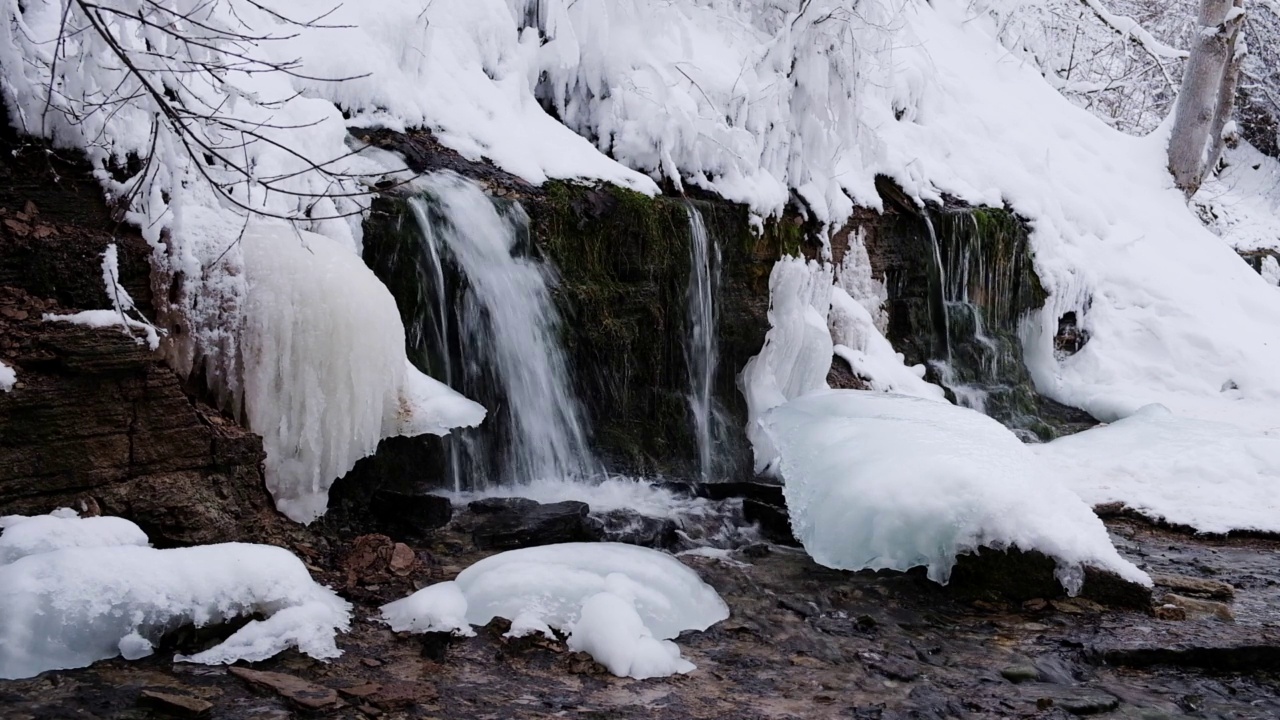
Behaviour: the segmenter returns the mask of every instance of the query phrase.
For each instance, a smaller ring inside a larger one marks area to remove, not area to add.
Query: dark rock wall
[[[102,282],[101,253],[110,242],[118,243],[121,281],[141,307],[150,307],[149,248],[136,232],[115,224],[85,163],[9,135],[0,148],[0,358],[17,370],[19,387],[0,395],[0,514],[46,512],[62,505],[123,516],[140,524],[158,546],[270,537],[280,523],[263,484],[261,440],[188,396],[176,375],[153,353],[116,328],[96,329],[41,321],[43,314],[110,307]]]

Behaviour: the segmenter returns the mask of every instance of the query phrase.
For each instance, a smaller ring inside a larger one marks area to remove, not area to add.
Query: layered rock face
[[[112,242],[119,248],[121,282],[142,308],[150,307],[149,248],[137,233],[113,222],[99,189],[80,162],[60,159],[41,145],[25,144],[7,135],[0,157],[0,360],[16,370],[18,383],[10,393],[0,393],[0,514],[47,512],[59,506],[126,517],[138,523],[158,545],[179,545],[270,537],[280,525],[261,477],[263,453],[260,439],[191,397],[158,355],[117,328],[93,328],[42,320],[44,314],[111,307],[102,282],[101,253]]]

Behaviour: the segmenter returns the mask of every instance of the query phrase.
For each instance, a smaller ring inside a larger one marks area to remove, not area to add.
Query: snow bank
[[[247,285],[241,352],[244,365],[244,408],[250,429],[263,435],[267,456],[267,482],[279,509],[296,522],[309,522],[326,512],[328,488],[361,458],[373,453],[382,438],[400,434],[446,434],[451,427],[478,425],[486,413],[482,407],[413,369],[406,359],[403,328],[395,302],[387,289],[356,255],[329,238],[280,224],[250,223],[242,239]]]
[[[98,517],[80,518],[70,509],[62,509],[50,515],[30,516],[13,515],[0,517],[0,565],[6,565],[23,557],[66,548],[91,547],[149,546],[149,538],[136,524],[119,517]]]
[[[0,360],[0,392],[8,392],[12,390],[17,381],[15,370]]]
[[[10,561],[0,565],[0,679],[29,677],[51,669],[77,668],[120,655],[132,660],[151,654],[162,635],[188,623],[201,627],[252,614],[268,615],[264,621],[252,621],[216,647],[181,660],[211,664],[263,660],[291,647],[320,660],[339,656],[334,634],[348,628],[350,606],[333,592],[315,583],[299,560],[283,548],[236,543],[166,550],[151,549],[135,526],[120,519],[47,516],[42,518],[4,518],[3,546]]]
[[[1083,564],[1110,570],[1129,580],[1149,585],[1148,577],[1116,552],[1101,521],[1013,433],[985,415],[946,403],[866,391],[827,391],[814,393],[779,406],[763,417],[762,426],[776,448],[793,530],[810,555],[822,565],[849,570],[927,568],[930,579],[946,583],[956,556],[983,547],[1037,550],[1057,560],[1059,580],[1072,595],[1081,588]]]
[[[1246,431],[1235,425],[1181,417],[1156,404],[1118,422],[1059,439],[1035,449],[1046,462],[1062,469],[1069,486],[1089,504],[1120,502],[1148,516],[1191,527],[1201,532],[1224,533],[1237,529],[1280,532],[1280,427],[1267,432]]]
[[[643,678],[688,672],[695,667],[681,658],[677,646],[667,641],[686,630],[703,630],[728,617],[730,611],[718,594],[689,568],[667,554],[636,546],[612,543],[569,543],[508,551],[485,559],[464,570],[454,581],[436,584],[383,607],[383,618],[396,630],[470,632],[469,625],[485,625],[498,616],[514,621],[509,635],[516,636],[538,632],[551,637],[551,628],[569,631],[569,648],[588,652],[616,675]]]
[[[1226,167],[1220,173],[1207,179],[1192,200],[1209,229],[1237,250],[1280,249],[1280,160],[1265,155],[1246,142],[1240,141],[1238,146],[1224,150],[1223,162]]]

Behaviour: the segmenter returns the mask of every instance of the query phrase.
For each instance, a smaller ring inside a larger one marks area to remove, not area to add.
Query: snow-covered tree
[[[1225,132],[1233,111],[1245,46],[1240,40],[1240,32],[1245,17],[1244,0],[1202,0],[1198,18],[1199,29],[1192,46],[1175,108],[1169,147],[1169,167],[1177,186],[1189,197],[1194,195],[1221,155],[1225,140]]]

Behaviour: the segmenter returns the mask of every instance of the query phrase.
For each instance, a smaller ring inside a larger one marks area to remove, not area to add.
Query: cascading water
[[[421,322],[436,343],[438,378],[489,407],[491,415],[484,428],[462,434],[461,446],[449,449],[455,490],[548,479],[581,478],[597,474],[597,464],[590,451],[583,419],[572,391],[566,359],[560,344],[559,319],[549,291],[555,276],[550,266],[528,255],[528,220],[519,204],[492,200],[477,185],[454,174],[437,174],[422,181],[423,195],[410,200],[422,247]],[[449,288],[449,276],[456,275],[455,287]]]
[[[685,343],[685,351],[690,387],[689,402],[697,444],[700,478],[705,481],[711,479],[714,472],[713,457],[715,410],[713,403],[713,390],[718,356],[715,301],[720,261],[719,250],[709,235],[702,214],[692,203],[686,203],[690,232],[690,274],[687,292],[688,322],[688,336]]]
[[[1000,210],[927,211],[924,218],[933,252],[931,291],[936,293],[931,313],[939,343],[938,357],[929,362],[941,384],[951,391],[957,403],[1000,419],[1028,438],[1047,431],[1037,416],[1037,397],[1021,360],[1018,324],[1025,313],[1040,304],[1023,230],[1013,215]]]

